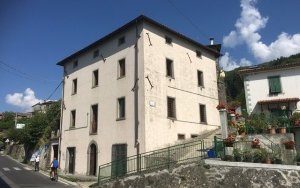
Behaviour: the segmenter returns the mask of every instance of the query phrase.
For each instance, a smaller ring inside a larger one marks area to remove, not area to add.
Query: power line
[[[173,8],[177,10],[177,12],[189,22],[198,32],[206,38],[209,38],[209,36],[203,32],[201,30],[191,19],[184,14],[183,13],[181,10],[176,7],[174,3],[170,0],[168,0],[169,3],[172,7],[173,5]]]
[[[0,60],[0,65],[3,65],[1,66],[0,67],[1,69],[12,74],[16,75],[20,77],[25,78],[32,81],[36,81],[49,82],[47,83],[51,82],[56,81],[58,80],[49,80],[41,79],[41,77],[39,78],[36,77],[36,78],[31,75],[19,70],[16,68]]]
[[[59,84],[50,95],[46,100],[46,101],[50,99],[61,85],[63,83],[63,79]]]

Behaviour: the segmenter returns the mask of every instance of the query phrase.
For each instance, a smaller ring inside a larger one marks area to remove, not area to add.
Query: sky
[[[158,0],[0,0],[0,111],[29,112],[34,104],[48,100],[59,100],[62,95],[62,89],[60,85],[63,77],[62,70],[56,63],[110,33],[142,14],[161,23],[174,30],[205,45],[209,45],[209,38],[213,37],[215,43],[222,44],[222,56],[219,62],[222,68],[226,71],[242,66],[249,66],[259,64],[282,56],[286,57],[300,52],[300,27],[298,23],[300,19],[299,9],[300,5],[300,0]]]

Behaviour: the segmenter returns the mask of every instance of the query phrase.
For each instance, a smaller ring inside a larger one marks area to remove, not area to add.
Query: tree
[[[12,127],[14,127],[15,123],[15,113],[13,112],[3,112],[3,119],[0,120],[0,131],[4,131]]]
[[[51,128],[52,131],[57,131],[59,129],[60,125],[60,121],[61,107],[61,100],[58,101],[50,105],[46,112],[46,115],[47,123]]]

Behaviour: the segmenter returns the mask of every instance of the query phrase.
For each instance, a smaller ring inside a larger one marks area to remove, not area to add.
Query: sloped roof
[[[164,25],[157,22],[143,15],[140,15],[140,16],[134,19],[116,30],[100,39],[84,48],[78,51],[64,59],[58,62],[57,65],[64,66],[64,64],[82,54],[94,48],[100,44],[106,41],[122,32],[127,29],[134,26],[138,23],[142,22],[146,22],[151,24],[157,27],[159,27],[167,31],[168,32],[173,34],[189,42],[190,42],[208,52],[211,53],[217,57],[221,56],[221,55],[218,48],[216,48],[216,45],[212,46],[206,46],[188,37],[184,36],[184,35],[173,30]]]
[[[296,102],[300,101],[300,99],[298,98],[279,98],[279,99],[263,100],[258,101],[257,103],[260,104],[266,104],[277,103],[292,102]]]
[[[239,69],[239,74],[241,75],[250,74],[248,73],[262,72],[266,72],[271,70],[288,69],[296,67],[300,67],[300,62],[296,62],[298,63],[294,63],[278,65],[267,67],[251,66],[253,67],[246,67],[240,70]]]

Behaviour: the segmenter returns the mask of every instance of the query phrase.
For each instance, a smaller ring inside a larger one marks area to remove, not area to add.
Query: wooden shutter
[[[269,82],[269,93],[272,94],[280,93],[281,92],[281,88],[280,77],[278,76],[273,76],[275,77],[270,77],[268,78]]]

